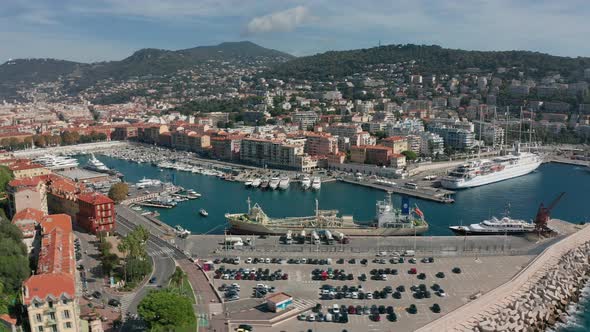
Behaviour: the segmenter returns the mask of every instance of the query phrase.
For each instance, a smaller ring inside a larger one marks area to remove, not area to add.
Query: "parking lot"
[[[324,255],[308,256],[304,265],[300,258],[298,265],[295,258],[282,259],[280,255],[259,257],[264,263],[246,263],[248,256],[241,256],[239,264],[221,263],[215,265],[216,269],[222,265],[227,269],[243,270],[250,269],[265,271],[267,268],[270,275],[280,270],[280,275],[288,275],[287,281],[281,278],[252,280],[239,280],[223,279],[223,274],[217,279],[214,272],[209,272],[216,290],[224,284],[230,285],[234,283],[239,285],[238,299],[234,297],[228,308],[240,306],[240,302],[247,303],[244,299],[255,296],[254,288],[260,284],[274,287],[274,292],[286,292],[302,303],[320,303],[322,308],[314,314],[314,321],[304,321],[292,318],[272,328],[256,327],[257,331],[330,331],[388,330],[411,331],[431,321],[469,301],[470,297],[489,291],[506,281],[526,265],[533,256],[444,257],[436,257],[432,263],[423,263],[419,256],[416,263],[410,263],[407,257],[403,263],[392,264],[392,256],[380,257],[374,262],[375,256],[367,258],[367,264],[362,264],[358,257],[354,263],[341,254],[335,253],[329,266],[326,258],[321,265],[319,259]],[[366,314],[347,314],[348,323],[340,323],[317,321],[318,312],[325,316],[335,304],[346,308],[350,306],[366,308]],[[343,288],[343,286],[361,288],[364,296],[343,293],[339,296],[320,296],[320,289],[326,285]],[[391,322],[387,313],[379,315],[378,322],[375,314],[370,311],[377,309],[382,305],[386,311],[390,305],[396,315],[396,322]],[[412,292],[411,287],[421,287],[429,293],[426,299],[424,291]],[[325,277],[312,277],[314,270],[324,272]],[[396,295],[399,299],[393,297],[399,285],[406,289]],[[440,307],[440,313],[433,312],[432,307],[436,302]],[[379,268],[388,273],[385,280],[375,280],[382,279]],[[411,313],[407,310],[414,303],[417,313]],[[344,276],[336,280],[327,277],[335,274]],[[439,296],[436,291],[440,288],[444,289],[444,296]],[[250,313],[251,319],[256,320],[256,309]],[[461,273],[453,273],[453,267],[460,267]],[[387,286],[391,287],[391,292],[382,292]],[[365,282],[359,279],[364,273],[367,278]],[[411,269],[416,269],[414,274],[409,273]],[[276,263],[267,263],[268,259]],[[249,308],[239,308],[243,311]],[[380,263],[383,258],[384,264]]]

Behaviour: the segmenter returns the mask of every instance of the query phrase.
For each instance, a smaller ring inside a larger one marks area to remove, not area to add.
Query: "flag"
[[[421,211],[417,206],[414,210],[416,214],[422,218],[424,218],[424,215],[422,211]]]
[[[402,214],[407,215],[410,213],[409,198],[408,196],[402,196],[402,205],[401,210]]]

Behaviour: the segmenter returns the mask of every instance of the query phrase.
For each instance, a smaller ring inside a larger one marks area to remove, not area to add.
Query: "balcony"
[[[56,308],[54,307],[47,307],[49,308],[45,308],[43,312],[44,312],[44,314],[54,313],[56,312]]]

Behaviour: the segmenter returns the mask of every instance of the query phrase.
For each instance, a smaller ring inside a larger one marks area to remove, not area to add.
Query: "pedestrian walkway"
[[[124,294],[120,299],[121,307],[121,312],[126,313],[128,310],[131,303],[136,295],[135,293]]]
[[[174,250],[171,248],[167,247],[163,247],[158,250],[153,250],[149,249],[148,252],[149,255],[155,257],[168,256],[172,257]]]

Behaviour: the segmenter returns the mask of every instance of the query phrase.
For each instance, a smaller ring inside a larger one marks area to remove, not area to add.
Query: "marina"
[[[316,198],[321,208],[327,210],[335,209],[346,215],[352,215],[355,220],[373,220],[375,216],[375,202],[383,199],[384,191],[390,189],[385,186],[379,190],[350,184],[340,181],[323,183],[320,190],[316,191],[303,189],[301,184],[292,183],[287,190],[265,191],[253,188],[255,179],[251,187],[247,187],[242,183],[227,181],[215,176],[208,176],[169,169],[162,171],[149,163],[134,163],[102,155],[97,157],[110,168],[117,170],[125,175],[124,180],[134,183],[139,182],[143,177],[165,181],[171,181],[172,177],[178,186],[197,191],[204,196],[198,199],[179,203],[174,209],[161,209],[159,218],[164,222],[173,225],[178,224],[196,234],[221,234],[229,226],[224,217],[226,213],[244,210],[248,198],[262,206],[267,214],[276,218],[309,216],[314,214]],[[454,235],[448,226],[477,223],[491,217],[493,212],[502,211],[507,203],[511,203],[511,213],[513,217],[530,221],[536,213],[538,202],[550,202],[559,191],[566,191],[567,195],[553,213],[554,217],[574,222],[581,222],[590,220],[590,207],[579,200],[584,197],[583,188],[590,186],[590,178],[584,167],[545,163],[536,171],[528,175],[475,188],[457,191],[454,195],[455,204],[444,204],[418,199],[414,200],[428,218],[429,229],[423,235]],[[201,207],[208,211],[209,216],[196,223],[196,213]],[[402,198],[394,193],[392,198],[394,206],[399,206]],[[83,164],[89,156],[79,156],[79,160]]]

